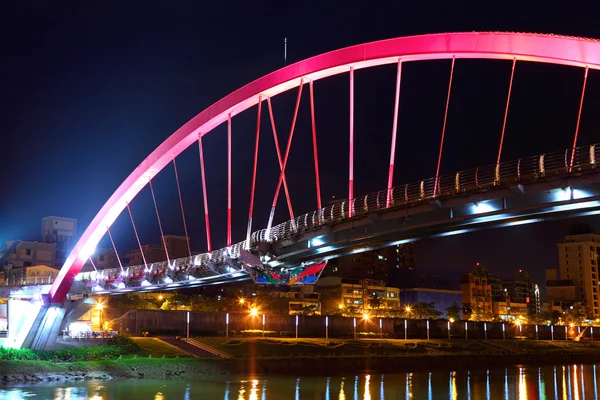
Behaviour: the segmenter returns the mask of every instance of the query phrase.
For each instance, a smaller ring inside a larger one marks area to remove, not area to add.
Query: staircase
[[[196,339],[192,338],[188,339],[184,339],[184,341],[193,346],[203,350],[216,356],[222,358],[231,358],[233,357],[229,354],[217,349],[202,342]]]

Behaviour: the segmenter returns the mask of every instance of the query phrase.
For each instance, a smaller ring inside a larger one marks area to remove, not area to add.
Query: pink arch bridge
[[[578,147],[579,124],[589,69],[600,69],[600,42],[588,39],[547,35],[486,32],[423,35],[379,41],[350,47],[319,55],[286,67],[263,77],[241,88],[220,100],[193,118],[170,136],[147,157],[125,180],[102,207],[73,249],[49,292],[50,302],[61,303],[95,247],[107,232],[116,251],[109,227],[126,208],[136,229],[129,205],[146,185],[150,187],[156,207],[152,180],[167,164],[174,163],[178,187],[176,156],[198,142],[202,175],[206,231],[207,252],[193,257],[188,244],[189,260],[177,263],[167,257],[166,269],[177,267],[190,280],[189,268],[204,268],[216,274],[235,278],[246,273],[230,261],[241,259],[246,266],[267,265],[270,261],[252,254],[262,246],[281,242],[308,229],[355,219],[369,213],[391,210],[425,201],[438,201],[466,193],[479,193],[483,190],[501,189],[552,177],[576,177],[595,170],[596,146]],[[452,175],[440,175],[440,164],[443,153],[444,139],[455,61],[467,58],[499,59],[511,61],[513,74],[517,62],[538,62],[580,67],[585,75],[572,147],[551,156],[545,155],[508,162],[502,161],[502,148],[513,80],[511,76],[496,160],[491,160],[490,166]],[[394,166],[402,65],[407,62],[433,59],[451,59],[452,63],[435,177],[409,185],[394,186]],[[397,72],[392,134],[387,188],[380,192],[367,195],[354,193],[354,70],[396,63]],[[337,207],[322,207],[321,202],[313,83],[321,79],[344,73],[350,74],[348,200]],[[266,229],[251,231],[257,170],[261,107],[267,104],[273,129],[275,133],[271,100],[274,96],[295,88],[299,88],[287,145],[282,153],[275,137],[280,173],[269,220]],[[252,185],[247,234],[244,241],[233,244],[231,234],[231,121],[234,116],[254,106],[258,108]],[[302,91],[306,85],[310,91],[311,125],[313,137],[317,211],[298,217],[294,216],[288,191],[285,173]],[[214,250],[211,245],[202,138],[223,122],[228,124],[228,211],[227,248]],[[275,206],[282,186],[285,190],[291,221],[272,227]],[[144,260],[144,265],[137,268],[134,275],[138,281],[154,267]],[[302,273],[318,274],[317,262],[304,264]],[[187,236],[183,203],[179,190],[181,211]],[[579,200],[570,186],[570,202]],[[160,217],[156,208],[162,239],[166,249]],[[120,274],[128,277],[132,275],[121,266]],[[281,270],[270,277],[280,278]],[[497,212],[505,208],[500,207],[489,212]],[[299,279],[297,274],[286,279]],[[587,200],[596,198],[593,192]],[[113,281],[123,281],[113,277]]]

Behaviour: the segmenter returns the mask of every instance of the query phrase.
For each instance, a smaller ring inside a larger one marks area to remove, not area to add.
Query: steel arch
[[[80,271],[89,255],[121,212],[150,180],[178,155],[202,136],[227,120],[228,115],[234,116],[258,103],[260,96],[268,98],[298,86],[301,80],[309,82],[334,75],[348,72],[351,66],[354,70],[385,64],[412,61],[453,58],[478,58],[529,61],[600,69],[600,41],[583,38],[536,34],[491,32],[433,34],[396,38],[353,46],[329,52],[301,61],[269,74],[250,83],[226,96],[198,114],[175,132],[153,151],[125,180],[102,207],[74,247],[54,282],[49,293],[51,302],[62,302],[76,276]]]

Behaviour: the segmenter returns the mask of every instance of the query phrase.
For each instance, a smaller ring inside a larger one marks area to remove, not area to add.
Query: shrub
[[[132,339],[127,335],[115,335],[108,341],[109,345],[115,346],[121,349],[122,353],[132,353],[138,351],[138,347]]]

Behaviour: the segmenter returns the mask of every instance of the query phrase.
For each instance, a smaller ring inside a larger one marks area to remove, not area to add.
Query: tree
[[[305,306],[298,310],[292,311],[292,315],[314,316],[318,310],[318,304],[311,304]]]
[[[494,315],[490,313],[486,312],[485,312],[483,308],[479,306],[475,306],[471,308],[471,314],[469,320],[474,321],[493,321],[494,319]]]
[[[410,314],[413,318],[420,319],[437,319],[443,314],[435,308],[435,302],[414,302],[410,308]]]
[[[152,310],[158,308],[154,302],[143,299],[142,297],[136,294],[129,293],[120,297],[118,303],[118,307],[122,308],[143,309],[148,309]]]
[[[448,320],[453,319],[451,320],[457,321],[460,319],[460,315],[461,307],[459,306],[457,302],[453,302],[452,305],[446,308],[446,316]]]
[[[582,325],[586,318],[587,314],[585,307],[579,303],[577,303],[571,308],[566,311],[564,319],[565,320],[565,324],[569,324]]]
[[[368,304],[370,308],[376,309],[380,308],[383,304],[383,299],[380,297],[376,295],[373,295],[372,297],[368,299]]]
[[[161,308],[162,309],[173,309],[177,310],[181,308],[185,307],[189,305],[189,300],[187,296],[180,293],[177,293],[170,297],[168,301],[165,301],[165,302]]]

